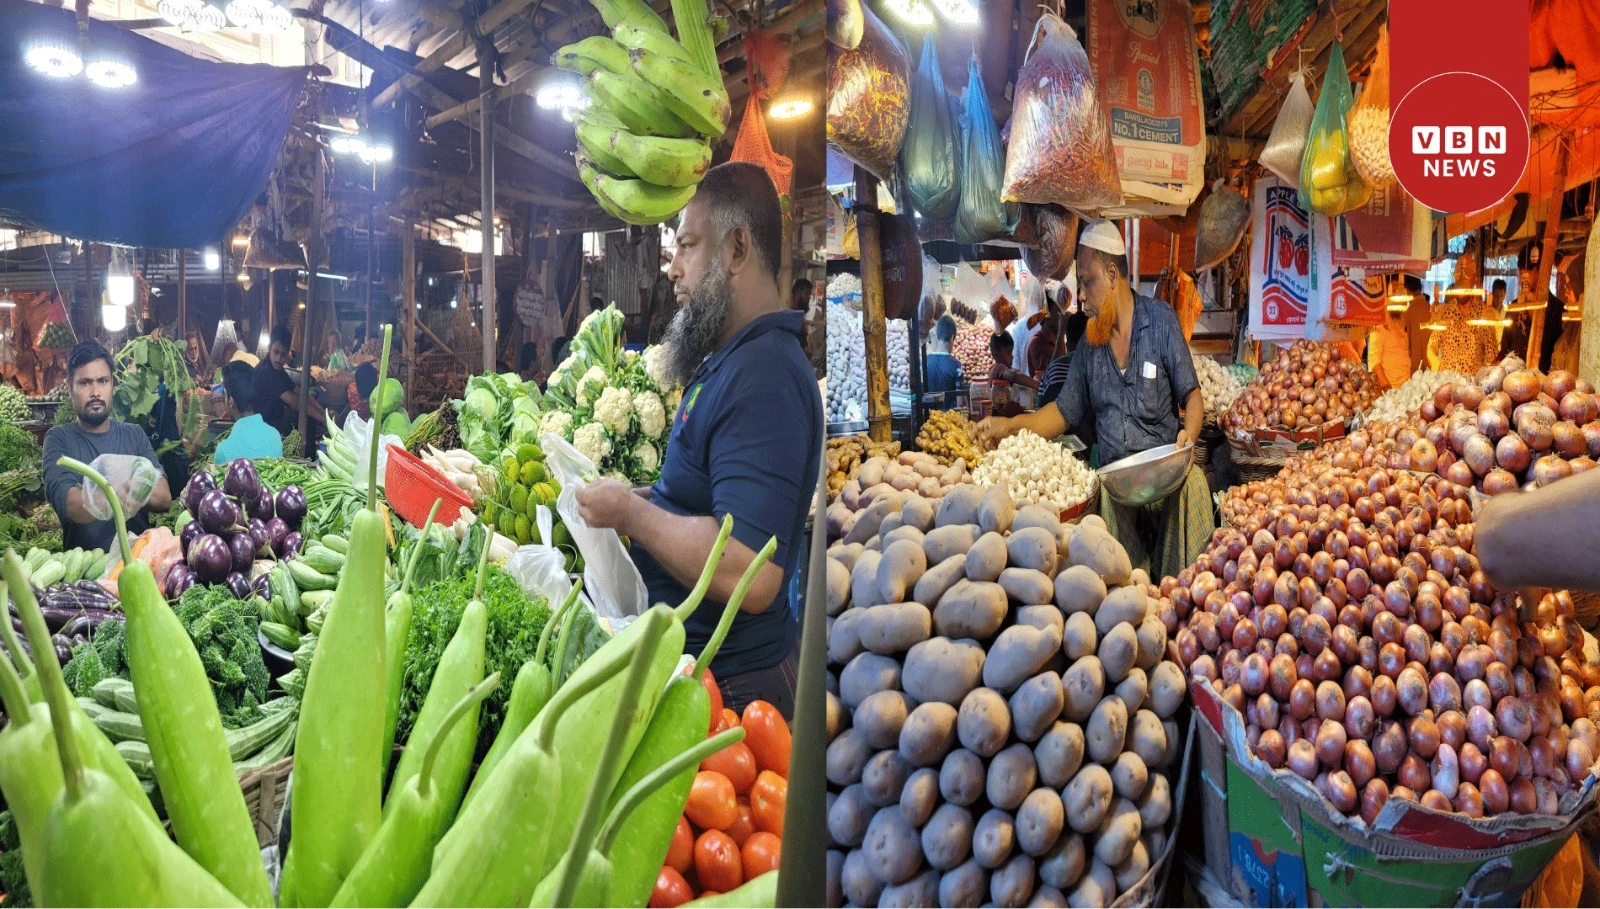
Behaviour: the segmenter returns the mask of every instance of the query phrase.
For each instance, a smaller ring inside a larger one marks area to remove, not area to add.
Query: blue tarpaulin
[[[84,74],[60,79],[36,72],[23,58],[28,49],[44,43],[77,49],[77,25],[73,12],[19,0],[0,0],[0,155],[0,220],[90,241],[154,248],[193,248],[214,244],[247,213],[273,170],[309,70],[203,61],[111,24],[91,20],[84,61],[113,57],[135,67],[138,82],[122,89],[98,88]]]

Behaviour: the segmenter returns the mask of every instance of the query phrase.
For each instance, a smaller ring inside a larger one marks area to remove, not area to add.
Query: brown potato
[[[829,743],[826,755],[826,776],[829,782],[838,787],[845,787],[859,782],[866,763],[874,751],[863,732],[856,729],[848,729]]]
[[[1005,539],[1000,533],[990,532],[980,537],[966,553],[966,572],[969,579],[975,581],[996,581],[1007,566],[1007,551]]]
[[[984,533],[1009,533],[1016,511],[1015,506],[1007,488],[1002,485],[995,485],[987,488],[980,499],[976,514],[977,522]]]
[[[1009,562],[1012,566],[1034,570],[1052,577],[1057,571],[1058,560],[1056,535],[1043,528],[1028,528],[1012,531],[1007,544]]]
[[[901,729],[909,713],[907,697],[901,692],[888,690],[875,693],[865,698],[855,710],[853,717],[853,730],[864,736],[867,744],[873,751],[897,747]]]
[[[998,582],[1012,600],[1025,606],[1053,604],[1054,586],[1050,575],[1042,571],[1024,567],[1008,567],[999,574]]]
[[[984,650],[974,641],[936,637],[914,645],[907,654],[901,678],[901,684],[906,693],[921,703],[936,701],[956,706],[978,685],[985,659]]]
[[[1106,678],[1098,657],[1088,656],[1078,660],[1063,674],[1062,679],[1065,700],[1064,717],[1072,722],[1081,723],[1087,721],[1104,695]]]
[[[1109,773],[1104,767],[1098,764],[1084,765],[1068,784],[1063,794],[1068,825],[1076,832],[1085,834],[1095,831],[1106,816],[1113,796],[1114,785]]]
[[[1065,618],[1063,636],[1063,652],[1070,661],[1076,661],[1096,654],[1099,644],[1099,637],[1091,614],[1086,612],[1075,612]]]
[[[1008,607],[1007,595],[1002,587],[995,583],[960,580],[950,587],[940,599],[932,614],[934,627],[939,635],[954,639],[970,638],[977,640],[985,640],[995,635],[1006,618]]]
[[[972,484],[962,484],[954,488],[942,498],[936,513],[935,522],[937,528],[959,525],[976,524],[979,504],[984,492]]]
[[[1013,691],[1025,680],[1037,674],[1062,645],[1061,636],[1052,629],[1040,629],[1027,626],[1015,625],[1002,630],[990,648],[983,667],[983,676],[985,685],[1003,692]]]
[[[991,903],[1001,907],[1025,907],[1033,894],[1035,879],[1035,865],[1032,857],[1023,854],[1014,856],[991,875],[990,884]]]
[[[859,654],[846,664],[839,677],[839,697],[844,706],[853,710],[868,696],[884,690],[897,690],[900,686],[901,664],[892,658],[868,652]]]
[[[860,849],[854,849],[847,854],[841,871],[841,886],[844,894],[851,904],[861,906],[876,906],[884,885],[876,879],[868,867],[864,852]]]
[[[974,859],[970,859],[959,866],[945,873],[940,880],[938,898],[938,906],[978,906],[985,902],[988,891],[989,872]]]
[[[1054,788],[1064,787],[1079,772],[1085,752],[1085,740],[1081,728],[1073,723],[1057,721],[1034,747],[1035,760],[1041,783]]]
[[[1142,827],[1137,807],[1130,801],[1124,798],[1118,798],[1097,829],[1094,850],[1095,858],[1113,868],[1126,860],[1139,840]]]
[[[1009,811],[1016,811],[1034,788],[1037,780],[1037,772],[1032,751],[1025,743],[1015,743],[996,754],[990,762],[987,773],[986,794],[991,805]]]
[[[896,749],[883,750],[869,759],[863,770],[862,787],[869,802],[878,807],[885,807],[899,803],[902,791],[913,769],[909,761]]]
[[[827,563],[827,615],[836,616],[843,612],[850,602],[851,584],[850,571],[838,559],[828,558]]]
[[[1107,584],[1091,566],[1073,565],[1060,572],[1055,581],[1055,603],[1068,615],[1079,612],[1087,612],[1092,618],[1107,595]]]
[[[899,749],[915,767],[928,767],[939,763],[955,743],[957,712],[956,707],[940,702],[925,702],[912,710],[900,730]]]
[[[862,846],[868,869],[875,878],[887,885],[897,884],[911,879],[921,866],[922,857],[918,833],[905,819],[897,805],[879,809],[870,822]]]
[[[1135,801],[1141,798],[1146,790],[1150,776],[1147,766],[1136,753],[1130,751],[1120,754],[1111,769],[1114,790],[1121,797]]]
[[[1109,764],[1123,751],[1128,729],[1129,719],[1126,707],[1122,700],[1114,696],[1109,696],[1102,699],[1090,717],[1085,729],[1087,752],[1090,759],[1100,764]]]
[[[1016,828],[1019,847],[1029,856],[1042,857],[1049,853],[1057,842],[1065,826],[1065,809],[1061,798],[1054,788],[1039,787],[1028,794],[1017,813]]]
[[[939,803],[938,780],[938,771],[930,767],[922,767],[911,774],[904,785],[899,797],[899,804],[903,815],[912,826],[920,828],[928,822]]]
[[[957,555],[948,558],[925,571],[918,580],[913,591],[912,599],[931,609],[937,605],[940,600],[953,585],[965,579],[965,556]]]
[[[973,805],[983,795],[986,781],[983,760],[972,751],[962,748],[951,751],[941,766],[939,782],[941,795],[949,803],[964,807]]]
[[[1095,613],[1096,630],[1103,637],[1119,624],[1126,623],[1132,628],[1137,628],[1144,620],[1149,610],[1149,599],[1143,587],[1130,585],[1110,590]]]
[[[1054,672],[1047,671],[1036,676],[1023,683],[1008,701],[1016,736],[1024,742],[1035,742],[1056,722],[1066,704],[1060,676]]]
[[[964,557],[979,537],[977,526],[971,522],[947,526],[942,524],[935,529],[925,534],[923,542],[928,564],[938,564],[954,556]],[[944,501],[949,501],[948,495]]]
[[[1047,885],[1064,891],[1074,886],[1083,874],[1088,857],[1088,853],[1081,835],[1064,831],[1054,846],[1038,861],[1038,872],[1041,880]]]
[[[867,609],[859,621],[857,633],[863,646],[874,653],[891,654],[904,652],[916,644],[927,640],[932,630],[932,615],[925,606],[914,602],[902,602],[875,606]]]
[[[921,831],[921,846],[924,855],[933,868],[944,871],[954,868],[966,861],[971,854],[974,829],[974,821],[970,812],[961,806],[947,803],[938,807]]]
[[[1108,683],[1120,682],[1135,665],[1138,655],[1138,642],[1136,632],[1132,625],[1125,622],[1116,625],[1102,632],[1098,653],[1099,660],[1105,672]],[[871,646],[864,634],[863,643]],[[874,607],[880,609],[886,607]]]
[[[829,835],[834,843],[846,847],[854,847],[860,845],[876,809],[866,797],[863,786],[858,783],[846,787],[829,807],[827,817]]]
[[[1000,809],[992,808],[981,816],[974,830],[973,845],[973,854],[980,865],[991,870],[997,868],[1005,862],[1013,852],[1015,839],[1014,820],[1010,814]]]
[[[989,688],[979,688],[972,691],[963,701],[958,711],[957,724],[958,737],[963,747],[983,757],[992,757],[1004,746],[1011,733],[1011,718],[1007,704],[999,693]]]

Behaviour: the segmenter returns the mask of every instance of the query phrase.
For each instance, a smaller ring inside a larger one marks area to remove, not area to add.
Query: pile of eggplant
[[[306,496],[299,486],[287,485],[274,492],[263,483],[252,461],[242,457],[229,463],[220,487],[208,472],[196,472],[183,491],[183,502],[192,517],[179,533],[185,560],[174,565],[167,577],[168,595],[176,600],[192,584],[225,584],[241,600],[255,593],[266,596],[266,574],[257,572],[252,582],[252,568],[257,560],[289,560],[297,554],[302,542],[300,528],[307,512]]]
[[[57,585],[46,590],[34,590],[51,635],[57,661],[64,666],[70,659],[73,649],[87,642],[95,628],[108,619],[122,620],[120,605],[114,595],[95,581],[83,580],[74,583]],[[21,621],[15,603],[9,603],[9,619],[23,649],[28,649]]]

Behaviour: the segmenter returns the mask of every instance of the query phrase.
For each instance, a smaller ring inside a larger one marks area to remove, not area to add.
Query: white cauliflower
[[[648,442],[642,442],[635,448],[634,454],[642,469],[649,474],[655,472],[659,466],[659,455],[654,445]]]
[[[647,437],[654,438],[660,435],[666,426],[666,415],[663,403],[659,395],[652,391],[643,391],[633,397],[633,408],[638,413],[642,432]]]
[[[573,419],[572,414],[564,411],[551,411],[543,416],[540,422],[540,433],[553,433],[569,440],[571,436]]]
[[[645,371],[651,378],[664,388],[670,384],[665,373],[666,359],[664,349],[661,345],[654,345],[646,348],[643,355]]]
[[[632,485],[632,484],[627,476],[619,471],[614,471],[609,473],[605,474],[605,478],[615,480],[626,485]]]
[[[603,426],[598,423],[592,422],[579,427],[573,434],[572,443],[576,449],[598,466],[611,452],[611,444]]]
[[[608,384],[608,378],[603,368],[597,364],[589,368],[579,380],[577,384],[576,400],[579,405],[584,407],[591,406],[591,391],[603,388]]]
[[[632,401],[626,389],[608,385],[601,393],[595,407],[595,417],[605,428],[618,435],[627,433],[633,409]]]

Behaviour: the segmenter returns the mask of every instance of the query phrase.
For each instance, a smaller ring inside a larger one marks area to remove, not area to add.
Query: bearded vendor
[[[1051,440],[1070,430],[1094,442],[1100,466],[1167,444],[1188,445],[1199,437],[1204,411],[1202,393],[1177,315],[1166,303],[1136,293],[1130,283],[1125,243],[1114,223],[1097,218],[1082,230],[1076,260],[1081,305],[1089,319],[1084,336],[1072,355],[1064,388],[1054,402],[1034,412],[1011,418],[991,417],[978,424],[979,435],[990,446],[1024,429]],[[1192,563],[1210,539],[1215,526],[1210,493],[1203,472],[1191,461],[1184,484],[1162,501],[1139,507],[1122,506],[1102,492],[1099,512],[1111,533],[1123,543],[1135,568],[1144,568],[1153,579],[1176,574]]]
[[[738,711],[757,698],[773,704],[787,718],[792,716],[798,657],[798,607],[790,602],[798,567],[808,556],[803,526],[819,479],[824,427],[821,397],[804,345],[804,312],[793,308],[777,280],[783,253],[783,213],[774,183],[762,168],[748,163],[729,163],[710,169],[681,216],[669,276],[679,307],[661,343],[667,381],[684,389],[656,484],[633,491],[617,480],[602,479],[575,493],[581,515],[590,526],[612,528],[629,539],[651,603],[679,604],[703,572],[725,515],[733,516],[733,529],[705,600],[687,622],[686,653],[698,653],[709,640],[740,577],[770,538],[778,541],[772,560],[759,570],[711,667],[725,705]]]

